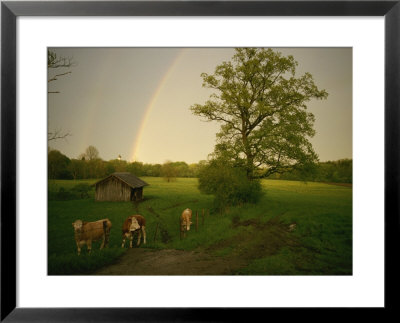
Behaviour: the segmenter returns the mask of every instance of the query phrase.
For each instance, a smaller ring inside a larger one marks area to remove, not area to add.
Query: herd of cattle
[[[92,222],[85,222],[81,220],[76,220],[72,225],[74,229],[74,233],[78,254],[79,256],[81,252],[81,249],[86,243],[88,252],[91,253],[92,243],[94,241],[102,240],[100,249],[106,247],[109,242],[109,237],[112,224],[109,219],[103,219]],[[139,246],[143,235],[143,243],[146,244],[146,221],[144,217],[140,215],[130,215],[124,222],[122,228],[122,248],[124,248],[126,239],[130,239],[130,248],[132,248],[134,232],[138,232],[137,246]],[[187,208],[182,213],[180,219],[180,226],[181,234],[186,235],[186,231],[190,230],[192,214],[192,210]]]

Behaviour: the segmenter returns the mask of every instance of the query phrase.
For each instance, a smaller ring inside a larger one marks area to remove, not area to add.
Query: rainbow
[[[146,108],[141,121],[140,126],[136,134],[134,144],[132,148],[131,159],[132,161],[136,161],[138,152],[142,138],[144,130],[147,124],[152,110],[154,106],[157,101],[159,96],[172,73],[185,53],[185,49],[180,49],[172,63],[164,75],[161,79],[152,96]]]

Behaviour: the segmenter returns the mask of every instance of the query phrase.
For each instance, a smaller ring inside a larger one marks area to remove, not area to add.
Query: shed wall
[[[109,179],[100,183],[96,185],[96,189],[95,198],[98,201],[130,201],[131,195],[131,188],[126,184],[114,177],[110,177]]]

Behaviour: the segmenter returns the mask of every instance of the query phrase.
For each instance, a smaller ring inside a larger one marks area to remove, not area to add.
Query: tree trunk
[[[253,177],[253,160],[254,156],[252,155],[251,150],[248,143],[248,140],[246,132],[246,123],[244,119],[242,119],[242,139],[244,150],[244,152],[246,156],[246,170],[247,178],[250,179]]]

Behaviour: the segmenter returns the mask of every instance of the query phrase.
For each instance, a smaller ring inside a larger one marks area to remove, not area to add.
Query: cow
[[[192,216],[192,210],[188,208],[184,210],[181,215],[180,220],[181,236],[185,237],[186,235],[186,231],[189,231],[190,229],[190,225],[192,224],[191,220]]]
[[[133,215],[131,216],[130,216],[124,221],[122,231],[122,238],[123,236],[122,244],[122,248],[126,247],[125,246],[125,242],[127,238],[130,240],[130,248],[132,248],[133,238],[134,232],[138,231],[138,237],[137,246],[141,245],[140,244],[142,233],[143,235],[143,243],[146,244],[146,230],[145,232],[146,221],[144,217],[140,215]]]
[[[112,226],[112,223],[108,218],[100,220],[93,222],[85,222],[81,220],[77,220],[71,224],[74,229],[74,235],[79,256],[81,252],[81,247],[86,244],[88,252],[90,255],[92,246],[92,241],[102,240],[102,245],[101,243],[100,250],[107,246],[109,239],[110,230]]]

